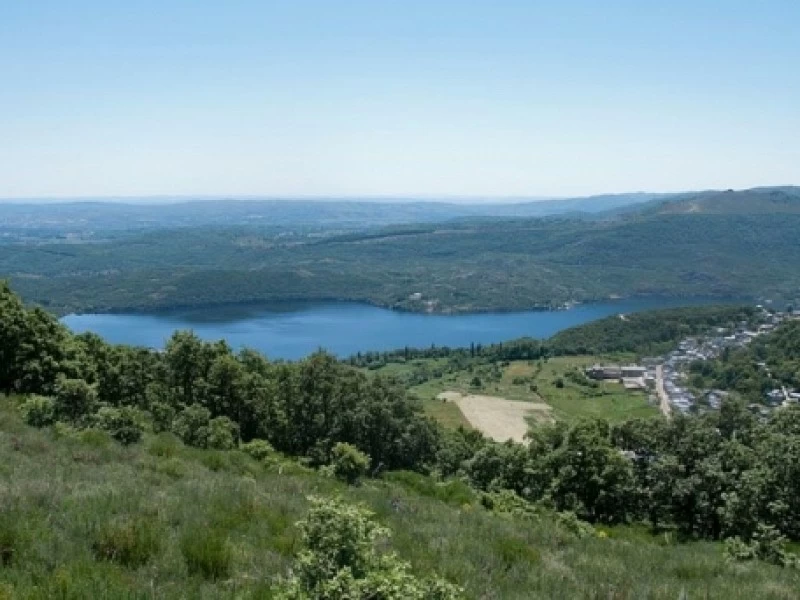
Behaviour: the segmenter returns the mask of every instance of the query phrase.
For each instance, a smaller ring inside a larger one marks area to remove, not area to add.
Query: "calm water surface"
[[[367,305],[347,303],[199,309],[152,314],[94,314],[68,315],[61,320],[75,332],[93,331],[110,342],[158,348],[162,348],[172,332],[178,329],[191,329],[204,340],[224,339],[234,348],[248,347],[257,349],[272,358],[298,359],[322,347],[342,357],[366,350],[388,350],[405,347],[450,346],[467,346],[472,342],[486,344],[525,336],[546,338],[563,329],[615,314],[670,307],[719,303],[719,299],[639,298],[580,305],[569,310],[457,315],[428,315],[396,312]]]

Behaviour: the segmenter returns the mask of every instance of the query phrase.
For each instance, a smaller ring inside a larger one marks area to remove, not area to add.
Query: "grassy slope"
[[[177,448],[170,452],[153,453],[153,439],[126,450],[95,434],[79,439],[54,439],[51,432],[27,429],[4,402],[0,415],[0,507],[0,546],[14,548],[5,566],[0,567],[0,597],[27,598],[268,598],[268,583],[287,569],[296,546],[295,522],[304,515],[307,494],[335,494],[369,505],[395,533],[390,545],[421,574],[434,570],[465,587],[469,598],[678,598],[685,592],[689,598],[794,598],[800,582],[800,573],[761,564],[730,565],[723,560],[720,545],[707,542],[682,544],[632,528],[609,529],[609,538],[577,539],[545,518],[538,522],[515,521],[485,512],[464,488],[448,495],[424,478],[395,475],[397,482],[373,481],[352,490],[300,468],[268,469],[237,452],[221,453]],[[128,518],[157,528],[161,547],[140,567],[128,567],[96,558],[91,547],[104,527]],[[230,572],[216,582],[188,573],[179,542],[187,535],[226,539],[232,551]]]

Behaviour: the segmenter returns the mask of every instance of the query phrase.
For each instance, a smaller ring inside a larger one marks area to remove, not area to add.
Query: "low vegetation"
[[[309,579],[297,565],[318,563],[302,558],[326,546],[311,540],[306,528],[319,522],[320,511],[371,520],[381,531],[375,545],[363,545],[370,567],[358,581],[384,581],[388,573],[408,587],[444,585],[462,588],[464,598],[630,598],[724,597],[794,599],[800,571],[748,557],[728,558],[722,543],[699,541],[683,542],[673,533],[652,534],[637,525],[594,526],[535,507],[513,495],[497,493],[481,494],[458,481],[442,482],[415,473],[397,472],[353,488],[272,453],[271,460],[258,460],[238,451],[193,450],[173,438],[145,434],[143,441],[126,447],[107,439],[101,444],[51,428],[35,429],[23,424],[14,400],[2,400],[0,410],[0,592],[4,597],[32,599],[69,598],[266,598],[307,591]],[[218,456],[212,469],[207,456]],[[379,556],[397,554],[389,562]]]

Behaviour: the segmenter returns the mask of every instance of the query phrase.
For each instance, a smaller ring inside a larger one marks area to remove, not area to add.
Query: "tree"
[[[27,424],[35,427],[45,427],[53,424],[56,419],[56,408],[55,401],[51,398],[37,395],[33,395],[26,399],[21,408],[24,420]]]
[[[172,431],[187,445],[203,448],[207,446],[208,440],[210,415],[210,411],[206,408],[197,404],[193,404],[182,409],[177,415],[173,421],[173,426]]]
[[[206,447],[221,450],[229,450],[235,447],[238,436],[238,427],[232,420],[227,417],[217,417],[209,421],[207,429]]]
[[[56,414],[58,419],[78,424],[85,423],[97,408],[97,395],[96,388],[81,379],[75,379],[61,378],[57,384],[55,396]]]
[[[331,466],[333,475],[351,485],[357,484],[366,473],[370,463],[369,457],[350,444],[341,442],[334,445],[331,454]]]
[[[137,442],[141,439],[143,428],[141,423],[142,417],[138,410],[131,407],[113,408],[115,407],[101,407],[96,414],[96,421],[98,426],[109,433],[111,437],[124,445],[129,445]]]

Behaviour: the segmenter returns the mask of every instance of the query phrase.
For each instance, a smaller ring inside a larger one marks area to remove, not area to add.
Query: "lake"
[[[249,347],[259,350],[271,358],[298,359],[322,347],[344,358],[359,351],[436,346],[464,347],[472,342],[485,344],[523,337],[546,338],[561,330],[611,315],[659,308],[720,303],[719,298],[636,298],[580,305],[568,310],[468,314],[464,315],[434,315],[399,312],[367,305],[350,303],[309,304],[254,307],[220,307],[145,314],[92,314],[68,315],[61,320],[76,333],[91,331],[111,342],[156,348],[162,348],[174,330],[191,329],[205,340],[225,339],[233,348]]]

